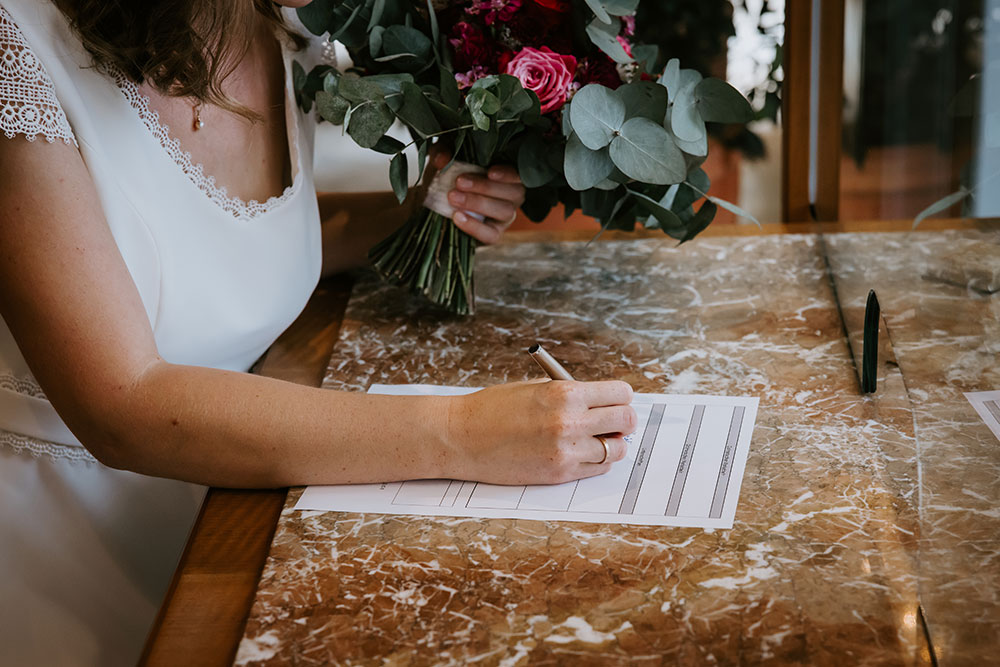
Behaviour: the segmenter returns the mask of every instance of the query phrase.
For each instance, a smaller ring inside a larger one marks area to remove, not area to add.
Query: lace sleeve
[[[33,142],[40,134],[50,143],[58,139],[75,146],[77,142],[67,118],[56,97],[53,82],[4,7],[0,6],[0,131],[10,139],[19,134]]]

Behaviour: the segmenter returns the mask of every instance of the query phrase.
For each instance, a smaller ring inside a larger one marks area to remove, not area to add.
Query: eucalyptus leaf
[[[335,70],[333,70],[324,75],[322,83],[322,89],[327,92],[333,95],[339,94],[339,85],[340,73]]]
[[[366,76],[363,80],[369,83],[372,83],[379,87],[383,94],[386,95],[401,93],[403,89],[403,85],[407,83],[413,84],[414,80],[413,76],[408,73],[393,73],[391,74],[381,74]]]
[[[408,193],[408,159],[406,153],[401,151],[394,156],[390,162],[390,181],[394,192],[400,204],[404,202]]]
[[[608,25],[597,18],[587,26],[586,33],[597,47],[617,63],[625,65],[634,61],[630,58],[617,38],[621,31],[621,23],[619,19],[613,17]]]
[[[372,7],[372,13],[368,25],[368,30],[371,31],[378,26],[382,18],[385,8],[386,0],[374,0]]]
[[[523,87],[519,79],[513,76],[501,74],[497,86],[497,94],[500,104],[499,117],[505,119],[513,119],[532,108],[534,101],[532,97]]]
[[[693,188],[699,196],[705,196],[711,188],[711,180],[707,173],[702,168],[690,169],[684,185],[689,188]]]
[[[443,103],[433,98],[426,98],[435,116],[440,124],[444,127],[452,130],[461,124],[461,116],[459,112],[450,106]]]
[[[339,0],[315,0],[302,7],[296,10],[299,19],[308,30],[315,35],[322,35],[327,32],[330,23]]]
[[[483,131],[490,131],[491,123],[490,116],[498,112],[500,108],[500,101],[494,94],[484,88],[472,88],[466,96],[466,106],[471,113],[473,122],[477,128]]]
[[[297,60],[292,62],[292,73],[293,85],[295,90],[300,90],[305,86],[307,79],[307,75],[301,64]]]
[[[727,210],[736,215],[754,223],[759,227],[761,227],[760,222],[751,214],[738,206],[720,198],[705,195],[707,199],[718,206]]]
[[[386,29],[382,26],[375,26],[369,33],[369,49],[370,55],[374,58],[378,58],[382,50],[383,36]]]
[[[728,83],[716,78],[707,78],[698,83],[694,89],[694,95],[699,114],[705,122],[736,123],[746,123],[753,119],[755,113],[746,98]]]
[[[668,99],[667,89],[663,86],[649,81],[639,81],[619,87],[614,93],[624,102],[626,110],[626,118],[643,117],[661,124],[667,111]]]
[[[668,62],[664,71],[659,80],[659,83],[667,88],[669,97],[669,102],[673,103],[676,95],[680,89],[680,61],[676,58],[672,58]]]
[[[352,103],[357,104],[368,101],[381,101],[385,98],[381,87],[367,78],[361,78],[353,74],[346,74],[340,77],[337,90],[340,95]]]
[[[371,149],[380,153],[390,155],[394,155],[404,150],[405,146],[402,142],[388,135],[384,135]]]
[[[694,91],[696,86],[688,85],[679,91],[673,104],[671,118],[671,128],[674,134],[681,140],[687,142],[700,142],[706,133],[705,122],[699,112]]]
[[[624,124],[619,135],[610,144],[610,155],[615,165],[625,174],[631,178],[641,182],[663,185],[667,185],[683,181],[687,173],[683,155],[674,143],[669,133],[658,123],[640,117],[631,119]]]
[[[325,120],[335,125],[341,125],[344,123],[346,114],[351,105],[347,100],[342,97],[329,94],[325,91],[319,91],[316,95],[315,101],[319,115]]]
[[[635,13],[640,5],[639,0],[603,0],[602,4],[607,13],[613,16],[627,16]]]
[[[418,134],[422,139],[441,131],[441,127],[436,118],[420,87],[411,82],[403,82],[401,88],[403,100],[402,106],[397,112],[398,117]]]
[[[968,189],[963,187],[958,191],[950,194],[932,204],[919,213],[916,217],[913,224],[914,228],[924,220],[935,214],[945,211],[968,197],[973,193]]]
[[[632,46],[633,59],[642,65],[644,71],[648,73],[654,68],[659,56],[659,47],[652,44],[638,44]]]
[[[614,91],[599,84],[589,84],[580,90],[574,97],[570,106],[571,125],[573,130],[585,146],[593,150],[598,150],[609,145],[620,130],[626,119],[626,105]]]
[[[582,143],[578,135],[572,135],[567,143],[565,155],[564,171],[567,182],[572,189],[579,191],[586,191],[608,178],[615,166],[606,147],[596,151],[590,149]]]
[[[442,103],[458,111],[462,101],[461,94],[453,73],[445,67],[440,67],[440,91]]]
[[[604,7],[602,2],[599,0],[585,0],[587,4],[594,13],[599,21],[610,24],[612,20],[610,16]]]
[[[433,0],[427,0],[427,6],[429,22],[431,30],[431,37],[436,51],[436,46],[440,41],[440,31],[435,8],[434,7]]]
[[[472,84],[471,89],[489,89],[499,84],[500,80],[499,75],[488,75],[478,79]]]
[[[674,138],[676,145],[686,154],[700,157],[704,157],[708,155],[708,136],[706,131],[699,140],[691,142],[681,139],[675,135]],[[673,108],[667,109],[664,125],[669,128],[672,128],[672,116]]]
[[[364,148],[373,148],[389,129],[395,120],[395,116],[384,102],[365,102],[352,109],[348,126],[348,133],[358,145]]]
[[[367,0],[342,0],[335,12],[342,15],[343,11],[350,11],[343,21],[338,23],[332,19],[329,23],[340,26],[335,30],[331,30],[330,41],[340,41],[350,48],[356,45],[358,39],[362,37],[367,38],[367,23],[364,19]]]
[[[601,220],[610,220],[611,214],[620,199],[615,193],[592,188],[580,193],[580,203],[583,214]]]
[[[429,150],[431,146],[431,141],[420,141],[418,147],[418,166],[417,171],[418,177],[418,181],[423,181],[427,163]]]
[[[631,194],[635,197],[638,205],[657,221],[657,227],[665,231],[669,229],[673,229],[679,232],[683,230],[684,226],[681,220],[675,213],[654,200],[640,193],[633,191]]]
[[[475,132],[471,134],[477,160],[479,164],[491,164],[494,160],[494,156],[499,140],[499,133],[496,127],[492,127],[489,131]]]
[[[388,58],[397,57],[393,61],[394,66],[406,71],[414,72],[420,70],[431,60],[433,48],[430,39],[418,30],[414,28],[396,24],[386,28],[382,41],[382,49]]]
[[[717,207],[715,203],[711,201],[705,201],[694,216],[686,222],[686,231],[679,239],[682,244],[692,240],[695,236],[708,227],[715,217],[717,212]]]
[[[525,187],[530,188],[537,188],[547,185],[555,177],[557,173],[548,162],[548,147],[540,137],[526,137],[519,150],[517,164],[520,177]]]
[[[692,69],[681,69],[678,74],[678,92],[689,87],[695,87],[702,81],[704,77],[699,71]]]

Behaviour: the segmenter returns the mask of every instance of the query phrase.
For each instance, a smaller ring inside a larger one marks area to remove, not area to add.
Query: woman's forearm
[[[116,400],[102,401],[102,405],[114,407],[114,414],[93,413],[80,434],[85,443],[105,464],[150,475],[177,478],[209,485],[227,487],[276,487],[292,485],[373,482],[446,476],[461,458],[449,449],[447,434],[449,398],[381,396],[322,390],[253,375],[159,362],[144,373],[142,379]]]

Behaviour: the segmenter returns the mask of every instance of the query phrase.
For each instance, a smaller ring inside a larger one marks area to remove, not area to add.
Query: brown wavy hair
[[[98,68],[106,70],[116,69],[138,84],[147,83],[165,95],[193,98],[203,103],[214,105],[252,119],[259,118],[256,114],[224,93],[221,85],[246,53],[258,20],[262,19],[289,38],[300,49],[305,43],[302,37],[285,26],[277,6],[269,0],[53,0],[54,4],[65,14]]]

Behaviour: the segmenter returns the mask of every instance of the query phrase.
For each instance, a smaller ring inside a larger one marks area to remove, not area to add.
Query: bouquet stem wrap
[[[371,250],[369,256],[374,267],[384,279],[407,288],[414,293],[423,295],[434,303],[460,315],[468,315],[474,313],[474,274],[475,254],[478,242],[455,225],[451,218],[455,211],[447,199],[459,175],[470,173],[485,173],[485,169],[473,164],[455,161],[444,170],[438,173],[428,187],[423,206],[398,230]]]

